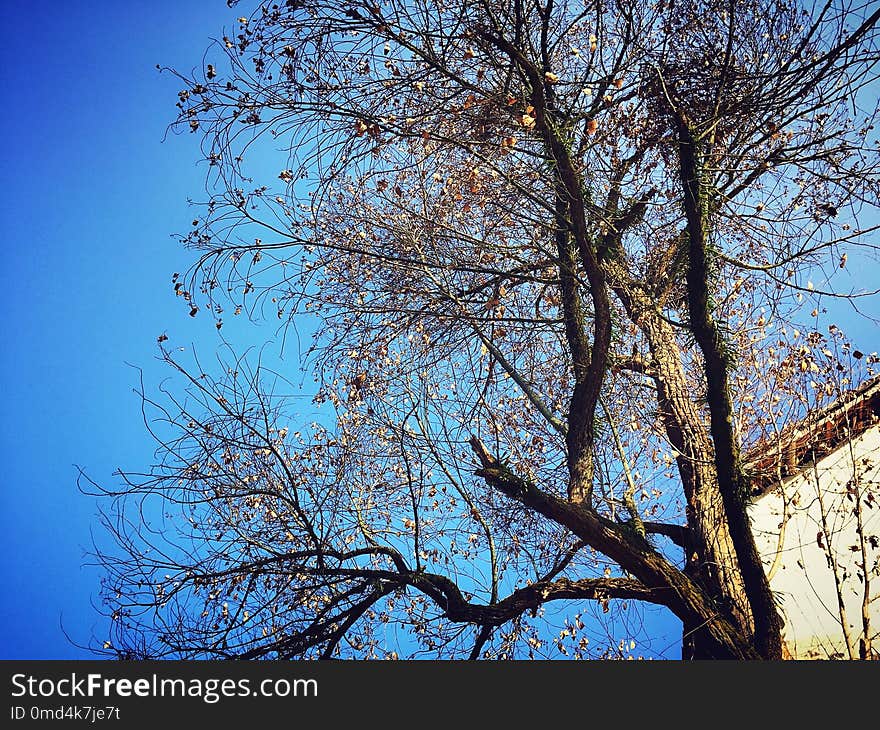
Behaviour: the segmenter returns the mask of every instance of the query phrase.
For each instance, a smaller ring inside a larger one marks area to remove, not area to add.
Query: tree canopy
[[[194,73],[182,73],[176,128],[198,137],[209,171],[207,194],[183,240],[198,259],[173,285],[192,316],[269,318],[317,327],[305,360],[319,381],[316,399],[330,424],[295,423],[276,374],[237,356],[216,376],[180,361],[162,336],[162,355],[186,382],[188,395],[144,400],[162,415],[157,465],[102,491],[116,498],[105,519],[118,545],[97,555],[106,570],[103,598],[114,628],[104,650],[118,656],[248,658],[418,656],[461,658],[616,654],[586,642],[589,625],[655,603],[681,619],[685,657],[776,658],[782,656],[781,624],[746,510],[756,476],[746,457],[788,423],[872,373],[876,358],[856,356],[837,326],[818,331],[818,307],[830,297],[858,300],[872,293],[853,264],[874,258],[880,164],[876,123],[879,7],[870,2],[495,0],[291,1],[259,5],[208,51]]]

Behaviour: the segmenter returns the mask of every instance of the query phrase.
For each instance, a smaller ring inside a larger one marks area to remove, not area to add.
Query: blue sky
[[[156,360],[156,336],[166,331],[175,343],[196,343],[207,351],[218,343],[217,333],[205,318],[190,319],[172,292],[170,274],[187,269],[189,256],[170,236],[192,220],[185,201],[203,188],[205,169],[196,165],[196,140],[188,136],[162,138],[174,112],[178,84],[171,75],[157,73],[156,63],[187,69],[199,63],[209,39],[234,26],[236,14],[221,0],[146,1],[50,0],[37,4],[2,0],[7,33],[0,48],[0,87],[7,105],[0,121],[0,137],[6,142],[0,172],[0,244],[0,312],[2,397],[0,401],[0,510],[3,590],[0,594],[0,658],[69,658],[89,656],[64,638],[62,624],[74,640],[87,643],[93,631],[102,637],[100,619],[89,603],[97,596],[99,572],[83,566],[96,511],[95,501],[77,491],[75,465],[81,465],[96,481],[108,483],[115,468],[147,466],[153,454],[139,415],[138,374],[128,363],[143,368],[148,389],[168,373]],[[877,328],[861,319],[850,326],[868,351],[878,349]]]
[[[93,627],[101,634],[90,600],[97,594],[98,572],[82,566],[96,503],[77,492],[75,463],[83,466],[96,480],[108,482],[115,468],[147,465],[153,452],[139,419],[136,372],[126,362],[143,367],[148,385],[167,374],[156,361],[156,337],[165,330],[178,342],[201,342],[213,348],[218,338],[207,320],[190,320],[171,291],[170,274],[186,267],[187,255],[170,236],[188,224],[187,196],[199,196],[205,168],[196,166],[195,138],[163,136],[175,110],[177,81],[155,69],[157,63],[188,69],[199,62],[209,39],[234,23],[235,15],[222,0],[186,0],[182,2],[51,0],[38,4],[3,1],[6,35],[0,50],[0,83],[6,108],[0,122],[4,151],[0,165],[2,262],[0,266],[0,308],[2,397],[0,401],[0,496],[2,568],[0,658],[66,658],[86,655],[63,638],[61,623],[76,640],[87,641]]]

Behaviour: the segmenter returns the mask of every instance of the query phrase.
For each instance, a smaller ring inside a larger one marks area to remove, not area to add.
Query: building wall
[[[750,508],[757,545],[770,575],[771,587],[778,599],[785,622],[784,637],[788,650],[794,658],[849,658],[836,587],[839,583],[852,650],[857,658],[862,630],[862,603],[865,595],[861,546],[857,531],[856,502],[853,492],[853,475],[857,474],[868,570],[869,589],[871,601],[868,608],[875,654],[880,648],[880,550],[876,547],[880,533],[880,425],[875,425],[852,441],[845,443],[816,464],[785,480],[782,486],[758,499]],[[825,535],[830,535],[830,545],[834,557],[833,568],[823,547],[829,543]]]

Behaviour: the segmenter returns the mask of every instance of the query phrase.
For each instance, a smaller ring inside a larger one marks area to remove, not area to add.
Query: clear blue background
[[[9,2],[0,2],[5,33],[0,49],[0,80],[4,109],[0,119],[0,245],[0,533],[0,658],[65,658],[89,656],[66,639],[61,625],[77,643],[105,635],[91,602],[97,594],[99,572],[83,565],[96,512],[95,501],[78,493],[75,463],[97,480],[109,484],[116,467],[138,468],[149,464],[153,452],[140,420],[136,373],[126,362],[142,367],[149,387],[167,373],[155,360],[157,335],[167,331],[173,343],[196,343],[208,350],[219,341],[208,319],[190,320],[171,290],[170,273],[185,270],[191,258],[169,235],[188,226],[187,196],[199,197],[206,168],[197,166],[196,138],[186,135],[161,141],[174,114],[178,82],[168,74],[158,74],[156,63],[187,69],[199,64],[209,40],[234,27],[236,14],[221,0],[165,0]],[[862,319],[849,326],[867,351],[878,349],[877,327]]]
[[[104,634],[90,602],[97,596],[99,572],[83,565],[96,512],[95,500],[79,494],[75,463],[106,484],[117,467],[137,468],[148,464],[153,453],[139,417],[138,374],[127,362],[143,368],[149,385],[168,373],[156,361],[156,337],[165,330],[174,341],[213,347],[218,339],[208,319],[190,320],[171,288],[171,273],[185,269],[190,258],[170,236],[188,226],[187,196],[199,198],[206,168],[197,166],[196,137],[162,137],[174,114],[178,81],[156,70],[157,63],[187,69],[199,64],[209,39],[234,26],[236,14],[221,0],[117,1],[52,0],[48,2],[1,2],[4,38],[0,48],[0,78],[4,107],[0,122],[3,150],[0,159],[0,383],[0,556],[0,658],[68,658],[88,656],[65,639],[61,626],[79,643]]]

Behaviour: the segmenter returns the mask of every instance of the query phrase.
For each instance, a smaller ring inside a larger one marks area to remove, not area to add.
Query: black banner
[[[826,696],[821,708],[809,707],[812,721],[828,711],[837,723],[850,711],[861,714],[858,686],[878,680],[880,663],[837,665],[794,662],[777,663],[583,662],[270,662],[254,663],[218,662],[4,661],[5,727],[72,723],[125,728],[146,723],[176,727],[186,722],[218,722],[223,726],[282,718],[286,728],[313,722],[398,725],[410,718],[471,727],[476,723],[525,722],[527,718],[545,718],[539,725],[546,728],[570,713],[586,722],[606,713],[646,721],[674,718],[676,724],[702,724],[721,713],[727,719],[759,715],[764,723],[773,716],[789,720],[813,699]]]

